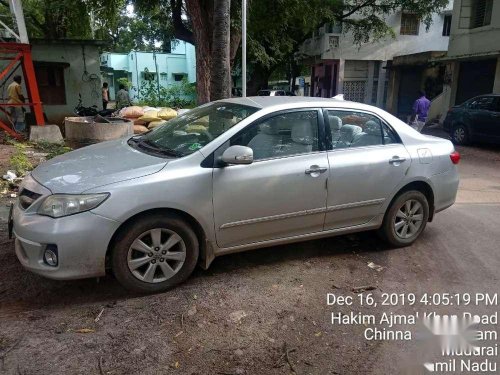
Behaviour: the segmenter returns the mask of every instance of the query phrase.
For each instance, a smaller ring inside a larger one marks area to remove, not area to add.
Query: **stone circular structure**
[[[65,139],[70,142],[75,142],[83,144],[88,144],[111,140],[134,135],[133,121],[124,118],[108,117],[104,118],[110,122],[96,122],[93,117],[67,117],[65,120]]]

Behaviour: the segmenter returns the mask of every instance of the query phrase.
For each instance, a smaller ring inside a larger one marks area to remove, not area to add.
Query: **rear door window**
[[[363,112],[339,110],[328,110],[327,115],[331,138],[329,149],[339,149],[372,146],[396,143],[399,143],[399,139],[395,132],[377,117]]]
[[[471,109],[480,110],[494,110],[494,99],[496,99],[492,96],[483,96],[472,100],[468,107]]]

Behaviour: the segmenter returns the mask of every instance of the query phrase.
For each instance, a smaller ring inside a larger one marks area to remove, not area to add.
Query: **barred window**
[[[420,22],[419,18],[416,14],[410,13],[404,13],[403,11],[401,18],[401,23],[400,34],[403,35],[418,35],[419,33],[419,26]]]
[[[492,10],[493,4],[493,0],[475,0],[472,4],[471,28],[476,28],[488,25],[491,23]]]
[[[445,15],[444,18],[443,24],[443,28],[442,35],[445,36],[450,36],[451,26],[452,19],[452,15]]]

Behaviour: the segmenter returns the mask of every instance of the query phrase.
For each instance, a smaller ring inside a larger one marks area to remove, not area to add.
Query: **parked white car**
[[[217,101],[194,109],[145,134],[86,147],[55,158],[37,167],[24,181],[12,214],[16,253],[25,269],[56,279],[72,279],[103,276],[109,269],[125,287],[142,292],[162,291],[186,279],[198,264],[206,268],[216,256],[268,246],[375,229],[393,246],[407,246],[415,241],[435,214],[454,203],[458,185],[457,165],[459,156],[450,141],[420,134],[393,116],[378,108],[362,104],[331,99],[295,97],[253,97]]]

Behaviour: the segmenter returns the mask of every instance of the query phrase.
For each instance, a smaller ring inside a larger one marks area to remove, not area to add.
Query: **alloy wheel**
[[[462,143],[465,141],[466,137],[466,131],[461,125],[454,130],[453,135],[454,140],[458,143]]]
[[[134,240],[128,251],[127,261],[129,269],[134,276],[141,281],[149,283],[159,283],[167,280],[174,276],[182,267],[186,258],[186,246],[181,236],[175,232],[171,230],[163,228],[154,228],[143,233]]]
[[[419,231],[422,226],[424,214],[423,206],[418,200],[410,199],[405,202],[400,208],[397,212],[394,219],[394,230],[397,236],[403,239],[408,239],[416,235]]]

